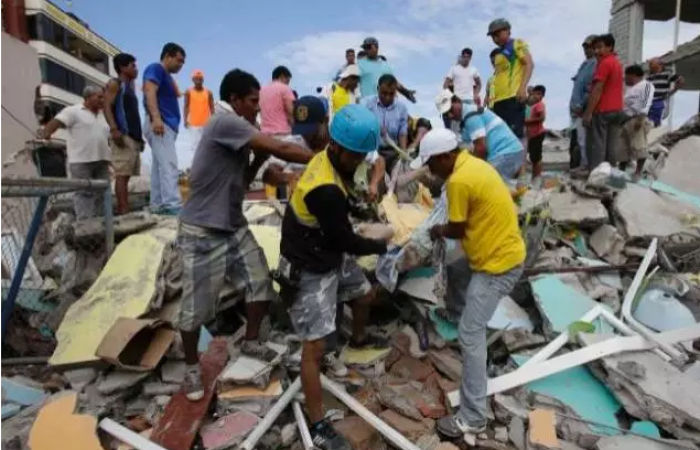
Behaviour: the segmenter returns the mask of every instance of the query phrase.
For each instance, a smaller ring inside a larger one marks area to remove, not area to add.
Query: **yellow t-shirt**
[[[496,55],[494,63],[494,89],[496,102],[514,97],[516,96],[524,75],[524,67],[522,60],[528,52],[528,44],[519,39],[515,39],[512,44],[513,54],[510,58],[500,52]]]
[[[335,84],[332,96],[332,111],[334,114],[343,107],[350,103],[350,93],[344,88],[338,84]]]
[[[519,229],[516,206],[508,188],[499,174],[489,163],[471,155],[465,150],[457,158],[454,171],[447,181],[448,216],[449,222],[466,222],[465,236],[461,239],[461,244],[473,270],[494,274],[502,274],[523,263],[526,255],[526,248]]]

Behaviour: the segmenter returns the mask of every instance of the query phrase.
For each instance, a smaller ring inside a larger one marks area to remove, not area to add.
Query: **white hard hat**
[[[356,76],[359,77],[360,75],[359,67],[355,64],[349,64],[340,75],[339,78],[342,79],[352,76]]]
[[[438,128],[432,130],[425,134],[420,143],[419,148],[419,156],[410,163],[410,168],[415,170],[426,164],[429,157],[451,152],[459,147],[459,137],[452,131],[445,128]]]
[[[438,110],[440,115],[447,113],[451,107],[452,99],[455,95],[448,89],[444,89],[435,99],[435,105]]]

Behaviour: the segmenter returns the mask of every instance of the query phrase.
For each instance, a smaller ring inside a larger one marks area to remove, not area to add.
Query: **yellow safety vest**
[[[319,186],[328,185],[337,185],[341,189],[345,196],[347,196],[347,190],[341,178],[337,173],[330,160],[326,149],[313,157],[305,169],[294,189],[289,204],[297,219],[301,224],[313,228],[318,228],[319,224],[315,216],[309,212],[305,200],[305,196]]]

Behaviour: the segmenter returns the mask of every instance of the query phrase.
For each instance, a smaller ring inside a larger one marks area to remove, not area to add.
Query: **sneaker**
[[[436,424],[437,431],[441,434],[451,439],[457,439],[462,437],[466,434],[477,435],[486,431],[486,424],[479,427],[470,426],[464,422],[458,416],[448,416],[438,420]]]
[[[434,313],[437,318],[441,320],[449,323],[453,325],[457,325],[460,320],[460,316],[457,312],[450,310],[446,308],[440,308],[435,308]]]
[[[348,370],[342,361],[338,358],[334,352],[324,354],[322,361],[322,367],[328,371],[332,375],[336,377],[344,377],[348,375]]]
[[[201,369],[199,364],[192,366],[188,366],[186,371],[183,388],[187,399],[194,402],[201,400],[204,396],[204,389],[202,381]]]
[[[310,431],[313,443],[315,447],[321,450],[352,450],[352,447],[347,439],[338,433],[337,432],[329,421],[324,420],[311,427]]]
[[[245,355],[262,361],[272,365],[276,364],[281,360],[281,355],[265,345],[265,344],[256,340],[244,340],[241,346],[241,352]]]
[[[381,336],[371,334],[367,334],[362,341],[358,342],[351,338],[348,344],[351,348],[356,349],[385,349],[391,347],[391,342],[387,339]]]

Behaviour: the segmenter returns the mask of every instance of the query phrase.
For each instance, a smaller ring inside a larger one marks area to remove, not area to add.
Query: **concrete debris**
[[[169,396],[173,395],[178,392],[181,388],[181,384],[168,383],[158,381],[152,382],[144,383],[142,388],[143,390],[143,395],[148,397],[163,396]]]
[[[123,391],[136,385],[141,381],[145,379],[149,376],[149,373],[133,372],[117,369],[109,374],[98,383],[97,390],[101,395],[108,395],[113,394],[119,391]]]
[[[573,225],[589,227],[593,227],[603,224],[609,220],[608,214],[606,209],[600,200],[585,198],[569,191],[570,192],[557,192],[550,195],[549,202],[552,220],[556,223],[564,225]]]
[[[625,245],[625,241],[622,236],[618,233],[616,228],[609,224],[604,224],[599,227],[591,236],[589,240],[589,245],[599,257],[611,264],[616,265],[624,264],[626,259],[623,253]]]
[[[684,447],[679,447],[677,441],[668,440],[668,443],[663,443],[658,441],[654,441],[641,437],[630,435],[620,436],[607,437],[600,439],[596,445],[597,450],[673,450],[677,450]],[[685,448],[690,448],[687,443]]]
[[[438,351],[432,350],[427,354],[430,360],[439,372],[451,380],[457,382],[461,380],[462,366],[459,356],[449,349],[445,349]]]
[[[72,389],[77,392],[82,392],[85,387],[96,379],[98,375],[98,371],[94,368],[83,368],[66,371],[62,374],[65,376],[68,381]]]
[[[378,431],[361,418],[357,416],[353,416],[334,423],[336,430],[348,440],[354,450],[385,450],[387,447]]]
[[[406,417],[392,410],[386,410],[379,415],[379,418],[410,440],[415,443],[425,434],[432,433],[435,427],[435,421],[430,419],[414,420]]]
[[[508,429],[508,438],[518,450],[526,450],[526,435],[525,424],[523,420],[519,417],[516,416],[511,419]]]
[[[506,443],[509,441],[508,427],[495,427],[494,430],[494,439],[499,442]]]
[[[259,420],[258,416],[241,412],[237,412],[221,418],[215,422],[210,424],[204,425],[200,431],[203,447],[208,450],[224,450],[235,446],[240,443],[257,424]]]
[[[186,370],[186,363],[183,361],[166,361],[161,367],[161,378],[163,382],[170,383],[174,383],[179,384],[183,382],[185,376]]]
[[[427,434],[422,436],[416,441],[416,445],[422,450],[434,450],[441,445],[440,437],[436,434]]]
[[[512,329],[507,329],[500,338],[509,353],[516,353],[520,351],[543,346],[546,342],[545,337],[520,328],[516,328]]]

